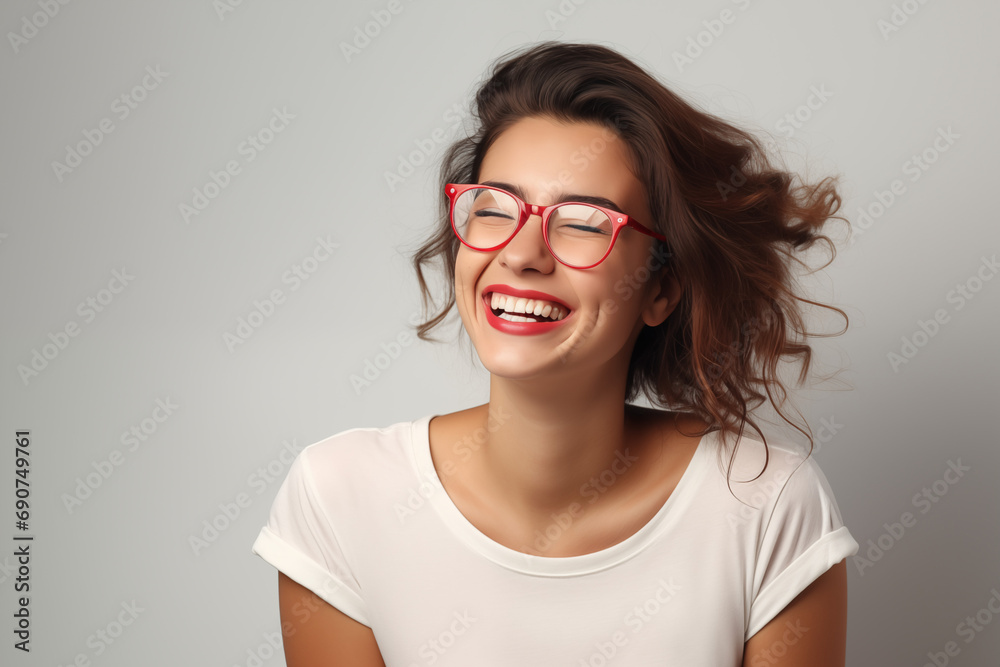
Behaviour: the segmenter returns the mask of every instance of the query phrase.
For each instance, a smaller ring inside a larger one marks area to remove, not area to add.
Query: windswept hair
[[[793,255],[822,240],[829,246],[831,263],[837,251],[829,238],[819,232],[834,215],[842,205],[835,176],[810,184],[776,164],[757,137],[719,118],[693,107],[624,55],[600,45],[542,42],[500,59],[477,91],[472,107],[473,133],[448,147],[440,171],[440,216],[434,233],[412,256],[426,311],[431,295],[422,270],[427,263],[440,262],[446,277],[447,296],[439,313],[415,327],[421,340],[444,319],[454,304],[455,259],[460,244],[449,224],[445,183],[476,183],[485,154],[500,134],[521,118],[547,116],[563,122],[590,121],[610,129],[628,145],[633,171],[645,188],[652,219],[643,223],[665,235],[671,258],[664,269],[674,272],[682,287],[681,302],[660,326],[643,328],[633,350],[628,370],[625,401],[631,401],[642,391],[652,404],[691,413],[709,423],[708,430],[741,437],[748,423],[766,444],[766,438],[749,413],[768,399],[780,417],[808,437],[812,452],[813,436],[788,419],[781,409],[788,397],[777,368],[783,357],[800,358],[799,385],[808,378],[812,352],[804,338],[843,334],[848,324],[845,311],[797,295],[792,261],[807,266]],[[845,328],[833,335],[806,332],[800,308],[803,302],[838,312],[845,320]]]

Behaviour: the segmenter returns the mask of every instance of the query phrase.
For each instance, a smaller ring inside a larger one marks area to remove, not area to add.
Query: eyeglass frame
[[[560,263],[570,268],[579,269],[588,269],[598,266],[609,256],[622,229],[628,227],[643,233],[663,242],[667,241],[666,237],[640,223],[625,213],[587,202],[567,201],[545,206],[527,203],[520,197],[502,188],[479,184],[458,184],[448,183],[445,187],[445,194],[450,199],[449,212],[449,221],[454,233],[461,243],[470,249],[483,252],[495,251],[506,246],[523,227],[531,215],[539,215],[542,222],[543,239],[550,254]],[[597,262],[588,266],[575,266],[559,258],[553,250],[548,237],[548,220],[552,212],[559,207],[568,205],[584,205],[598,210],[607,216],[613,227],[612,237],[606,252]],[[498,245],[488,248],[478,248],[467,243],[458,232],[454,219],[454,211],[457,200],[460,196],[471,189],[488,189],[508,195],[519,205],[519,217],[515,229],[507,239]]]

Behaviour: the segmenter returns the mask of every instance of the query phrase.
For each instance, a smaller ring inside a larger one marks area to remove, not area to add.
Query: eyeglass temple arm
[[[627,226],[662,241],[666,242],[667,239],[662,235],[646,227],[632,219],[628,218],[626,225]]]

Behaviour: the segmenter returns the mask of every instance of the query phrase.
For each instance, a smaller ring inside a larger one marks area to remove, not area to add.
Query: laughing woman
[[[820,231],[841,205],[833,179],[807,185],[774,166],[760,143],[748,133],[692,107],[623,55],[597,45],[541,43],[498,62],[474,98],[475,132],[452,146],[442,162],[440,224],[413,259],[426,305],[429,295],[422,268],[439,261],[451,286],[440,310],[417,328],[422,339],[455,307],[490,380],[489,403],[380,428],[354,428],[311,445],[295,460],[252,549],[279,570],[279,601],[288,667],[523,666],[711,667],[765,665],[844,667],[847,595],[845,560],[859,549],[843,522],[829,484],[812,457],[791,444],[768,442],[750,412],[767,400],[787,422],[778,364],[788,356],[802,362],[800,381],[807,377],[811,358],[799,306],[813,302],[798,295],[792,271],[795,253],[829,238]],[[663,411],[630,404],[641,393]]]

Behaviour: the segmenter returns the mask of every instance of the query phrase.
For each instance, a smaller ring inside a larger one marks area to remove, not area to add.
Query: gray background
[[[817,370],[838,376],[798,392],[796,403],[815,431],[830,423],[815,454],[835,491],[846,523],[866,554],[880,541],[888,548],[869,566],[849,561],[850,665],[921,665],[952,640],[961,649],[950,665],[992,665],[1000,651],[1000,617],[964,636],[958,624],[981,611],[1000,587],[1000,539],[997,534],[998,280],[984,263],[1000,250],[996,208],[998,5],[986,2],[698,2],[401,2],[402,9],[349,63],[342,50],[387,2],[49,2],[5,2],[0,12],[3,89],[0,305],[3,313],[0,507],[3,518],[0,581],[4,663],[64,666],[82,654],[96,665],[223,665],[284,664],[265,641],[278,627],[275,571],[249,551],[287,468],[279,454],[355,426],[381,426],[486,402],[488,375],[463,346],[406,344],[370,385],[356,389],[350,380],[405,330],[420,301],[407,257],[433,223],[437,157],[462,128],[454,119],[489,62],[515,46],[545,38],[597,41],[629,54],[690,100],[770,138],[793,166],[809,165],[809,176],[843,173],[844,212],[856,225],[862,208],[879,213],[852,242],[836,225],[837,261],[807,281],[810,295],[846,309],[852,321],[847,335],[815,341]],[[32,429],[32,653],[13,650],[14,430]],[[178,209],[232,159],[241,171],[188,223]],[[276,288],[285,298],[244,343],[229,347],[224,337]],[[268,125],[276,108],[295,116],[251,162],[239,146]],[[107,118],[114,128],[69,174],[53,168]],[[320,237],[339,247],[295,288],[282,277],[314,252]],[[19,370],[73,322],[80,328],[37,374],[23,379]],[[132,601],[143,610],[110,646],[93,640]],[[958,459],[968,468],[933,504],[914,503]],[[142,85],[147,66],[163,72],[124,119],[119,97]],[[113,470],[82,502],[67,508],[65,498],[102,465]],[[400,184],[385,181],[421,144],[433,150]],[[683,68],[673,58],[703,31],[704,52]],[[894,370],[888,355],[902,352],[904,338],[921,343],[916,354]],[[229,525],[201,549],[190,544],[211,521]],[[145,420],[148,436],[132,452],[120,438]],[[727,8],[735,19],[710,40],[705,25]],[[905,188],[883,212],[874,205],[897,178]],[[924,152],[936,160],[915,178],[905,163]],[[916,520],[897,540],[887,530],[906,511]],[[840,320],[814,312],[812,328],[835,332]],[[913,335],[940,310],[947,319],[929,336]],[[231,521],[218,517],[241,493],[248,502]],[[162,423],[152,420],[158,399],[178,406]],[[103,291],[121,269],[133,277],[120,292]],[[805,119],[791,137],[779,120],[797,112]],[[937,153],[934,138],[949,128],[958,138]],[[89,297],[106,301],[92,318],[79,308]],[[831,94],[807,108],[813,86]],[[884,32],[896,7],[898,30]],[[967,283],[971,300],[954,296]],[[106,464],[115,449],[122,465]]]

